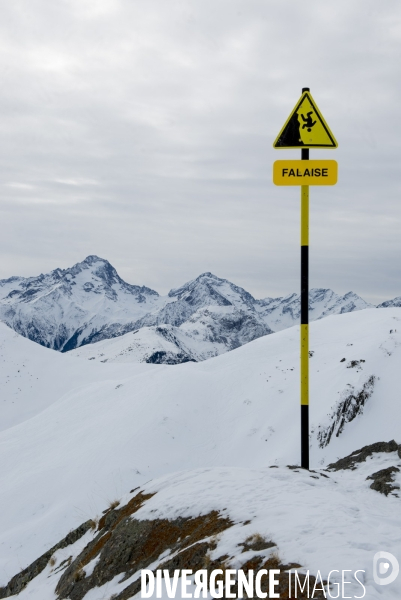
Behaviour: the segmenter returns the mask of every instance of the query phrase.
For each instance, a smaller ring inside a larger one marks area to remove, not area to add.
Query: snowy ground
[[[0,430],[7,429],[32,417],[41,412],[65,394],[104,377],[104,370],[101,365],[88,363],[85,368],[69,355],[62,355],[32,342],[0,323],[0,409],[1,413]],[[119,366],[115,365],[113,370],[117,373],[122,371]]]
[[[239,569],[245,561],[256,554],[268,558],[274,551],[284,563],[296,562],[307,567],[313,573],[320,571],[325,578],[331,570],[350,570],[347,576],[346,597],[357,597],[363,595],[363,588],[353,579],[352,572],[361,571],[358,576],[366,589],[366,599],[385,598],[389,600],[399,599],[401,591],[401,580],[382,589],[373,581],[372,566],[373,555],[379,550],[390,552],[396,556],[401,557],[400,529],[401,525],[400,498],[384,496],[369,489],[368,474],[401,460],[393,454],[378,454],[353,471],[330,473],[321,471],[314,474],[300,470],[291,470],[285,467],[257,469],[233,468],[216,468],[185,471],[163,477],[142,487],[145,493],[156,493],[134,516],[139,519],[191,517],[217,510],[232,520],[235,524],[218,536],[216,549],[211,554],[212,561],[225,554],[233,558],[226,563],[229,568]],[[55,600],[54,588],[58,578],[51,565],[18,596],[23,600]],[[101,587],[93,589],[86,594],[85,600],[107,599],[120,592],[140,575],[138,574],[120,583],[121,575]],[[275,542],[277,547],[262,551],[242,553],[239,544],[255,534]],[[54,556],[57,565],[71,554],[77,555],[95,534],[88,532],[74,547],[58,551]],[[155,569],[166,558],[165,554],[151,566]],[[341,576],[335,573],[332,582],[341,581]],[[121,500],[124,504],[131,496],[126,494]],[[179,591],[176,598],[182,598]]]
[[[299,422],[298,361],[299,329],[295,327],[257,340],[209,361],[172,366],[139,364],[100,364],[43,349],[3,327],[2,368],[6,374],[16,373],[22,351],[27,368],[19,380],[19,423],[0,432],[1,480],[8,483],[0,489],[0,585],[6,584],[9,579],[82,522],[97,515],[112,501],[136,486],[159,491],[136,516],[155,509],[160,514],[198,514],[211,508],[226,510],[237,523],[252,518],[244,537],[255,531],[273,539],[283,560],[296,561],[311,569],[367,569],[368,598],[398,598],[401,591],[398,581],[383,589],[373,587],[371,563],[375,551],[390,551],[401,559],[401,522],[400,499],[371,491],[366,476],[399,459],[391,455],[378,456],[354,471],[330,473],[329,479],[287,469],[285,465],[299,463]],[[311,468],[317,469],[367,444],[394,439],[400,444],[401,404],[398,397],[401,386],[401,308],[388,308],[329,317],[311,325]],[[365,389],[366,403],[351,422],[345,424],[338,437],[334,433],[327,446],[319,447],[318,432],[339,431],[336,413],[347,402],[352,407]],[[46,600],[51,598],[52,581],[43,572],[19,597]],[[218,545],[239,543],[234,528],[223,535]],[[108,598],[115,591],[103,591],[97,596],[90,592],[85,600]],[[32,413],[32,400],[39,395],[41,404]],[[34,371],[40,383],[31,388]]]

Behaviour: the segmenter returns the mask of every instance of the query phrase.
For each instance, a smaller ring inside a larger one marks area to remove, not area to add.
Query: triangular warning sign
[[[338,148],[337,142],[320,112],[310,93],[311,92],[304,92],[287,120],[275,141],[273,147],[277,149],[302,148]]]

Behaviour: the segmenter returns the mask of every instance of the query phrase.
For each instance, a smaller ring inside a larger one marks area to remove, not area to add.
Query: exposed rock
[[[383,494],[387,495],[395,490],[401,489],[399,485],[391,485],[394,481],[394,473],[400,472],[400,468],[392,466],[381,470],[367,477],[367,480],[373,480],[373,482],[369,487]]]
[[[126,506],[108,511],[101,519],[98,527],[99,533],[85,548],[62,575],[55,590],[60,599],[81,600],[90,589],[101,586],[110,581],[117,575],[122,574],[122,580],[126,580],[139,570],[147,567],[167,551],[174,556],[169,560],[165,560],[160,567],[173,570],[177,568],[201,568],[207,552],[211,549],[212,543],[209,538],[230,527],[232,523],[228,518],[220,516],[216,511],[194,518],[138,520],[131,517],[151,495],[143,495],[140,491]],[[118,598],[130,598],[139,591],[140,580],[129,585]],[[86,576],[85,565],[99,557],[91,575]]]
[[[143,494],[140,490],[126,505],[111,507],[105,511],[99,522],[95,536],[75,558],[65,559],[52,573],[60,577],[55,590],[58,600],[83,600],[88,592],[109,582],[120,575],[119,583],[127,582],[126,588],[111,597],[115,600],[128,600],[140,592],[141,579],[127,580],[152,564],[154,569],[166,569],[172,578],[175,569],[206,570],[209,576],[213,570],[220,569],[223,583],[224,573],[229,566],[231,557],[227,553],[211,560],[211,552],[217,548],[216,536],[234,525],[230,519],[215,511],[195,517],[179,517],[175,519],[137,519],[132,516],[155,494]],[[243,551],[256,553],[239,566],[247,576],[250,569],[255,572],[265,568],[268,573],[261,578],[261,591],[269,592],[269,569],[280,570],[276,591],[280,593],[280,598],[287,599],[293,597],[295,579],[289,580],[288,570],[301,568],[298,563],[283,564],[276,551],[267,556],[259,553],[274,547],[276,543],[267,540],[257,533],[237,544]],[[0,598],[6,598],[19,594],[30,581],[43,570],[54,552],[75,542],[95,524],[88,520],[10,581],[8,585],[0,590]],[[327,582],[317,582],[314,576],[309,577],[309,591],[318,583],[314,598],[324,598],[326,594],[318,588],[322,584],[326,586]],[[299,588],[297,598],[304,599],[310,596],[307,591],[300,593]],[[302,586],[305,581],[305,575],[297,573]],[[239,592],[235,583],[232,589],[233,593]]]
[[[26,586],[27,584],[44,570],[53,554],[58,550],[73,544],[83,536],[89,529],[93,528],[95,524],[92,520],[88,520],[77,528],[69,533],[66,537],[37,559],[25,569],[13,577],[7,585],[6,587],[0,588],[0,599],[7,598],[11,596],[19,594]]]
[[[256,534],[246,539],[244,542],[243,542],[238,545],[243,547],[242,553],[250,550],[257,551],[261,551],[276,546],[275,542],[265,540],[261,535]]]
[[[353,470],[357,468],[355,464],[365,462],[367,458],[371,456],[375,453],[386,453],[397,452],[399,457],[401,458],[401,445],[399,445],[393,440],[386,442],[379,442],[366,446],[335,462],[328,465],[327,469],[336,471],[341,470],[349,469]]]
[[[346,424],[352,421],[359,415],[363,413],[363,408],[372,394],[376,377],[373,374],[364,384],[360,390],[356,391],[351,387],[351,391],[346,393],[345,398],[338,403],[330,418],[331,424],[326,427],[320,427],[317,436],[320,448],[323,448],[329,444],[334,433],[337,438],[342,433]]]
[[[188,362],[196,362],[194,359],[187,355],[182,353],[173,354],[172,352],[162,351],[157,351],[153,353],[153,354],[146,358],[145,362],[153,364],[165,364],[169,365],[180,364]]]

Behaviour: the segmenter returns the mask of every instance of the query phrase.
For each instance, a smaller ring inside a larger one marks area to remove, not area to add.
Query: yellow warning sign
[[[273,180],[274,184],[280,186],[321,185],[336,185],[338,176],[338,163],[334,160],[279,160],[274,162],[273,167]]]
[[[338,144],[326,122],[320,112],[310,93],[306,90],[302,95],[286,122],[272,146],[277,149],[302,148],[337,148]]]

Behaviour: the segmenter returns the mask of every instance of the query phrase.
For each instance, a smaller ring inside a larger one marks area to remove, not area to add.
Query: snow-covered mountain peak
[[[366,302],[354,292],[349,292],[343,296],[336,294],[333,290],[324,288],[312,288],[309,293],[309,300],[310,320],[314,320],[322,318],[332,314],[340,314],[373,307],[373,305]],[[258,312],[271,327],[275,331],[291,326],[299,320],[300,312],[300,295],[293,293],[284,297],[272,298],[268,298],[256,301]]]
[[[373,307],[373,305],[363,300],[362,298],[352,291],[347,292],[345,295],[341,296],[337,294],[332,290],[328,288],[311,288],[309,295],[311,306],[320,303],[326,303],[342,305],[346,304],[353,303],[356,309],[367,308]],[[350,310],[346,310],[345,312],[350,312]]]
[[[399,296],[391,300],[386,301],[378,305],[378,308],[398,307],[401,307],[401,296]]]
[[[127,284],[108,261],[92,254],[84,260],[66,269],[56,269],[47,274],[26,278],[21,277],[0,281],[0,318],[17,332],[45,346],[60,350],[70,349],[89,341],[105,325],[119,326],[139,319],[152,310],[160,299],[158,293],[144,286]]]
[[[228,306],[232,305],[238,309],[245,310],[254,310],[255,300],[252,295],[242,288],[225,279],[220,278],[209,272],[205,272],[195,279],[185,284],[181,287],[170,291],[168,295],[184,301],[191,306],[198,308],[206,306]]]
[[[76,286],[75,295],[78,290],[87,293],[91,292],[98,294],[103,292],[110,300],[117,301],[117,291],[136,295],[139,302],[143,301],[142,295],[149,295],[158,296],[157,292],[144,286],[131,285],[122,280],[115,269],[107,260],[91,255],[81,262],[66,269],[57,268],[47,274],[41,274],[36,277],[25,278],[21,277],[14,277],[0,281],[0,287],[3,299],[10,299],[13,303],[19,300],[28,302],[41,297],[43,293],[47,295],[56,291],[58,295],[63,294],[70,296],[72,292],[72,286]]]
[[[108,260],[95,255],[89,255],[82,261],[66,269],[59,268],[36,277],[13,277],[0,281],[0,319],[19,333],[40,344],[57,350],[66,351],[88,344],[120,336],[142,329],[171,325],[174,329],[175,351],[180,359],[201,360],[227,351],[263,335],[289,327],[299,322],[300,308],[300,295],[295,293],[282,297],[257,300],[243,288],[210,272],[205,272],[178,288],[172,289],[166,297],[147,287],[129,284],[122,279]],[[345,313],[373,307],[352,291],[342,296],[327,288],[312,288],[310,292],[309,308],[311,321],[335,314]],[[142,361],[153,354],[167,351],[163,339],[159,349],[156,342],[161,339],[160,332],[152,331],[140,337],[139,346],[143,352]],[[397,298],[380,306],[400,306],[401,299]],[[168,342],[172,344],[173,336],[169,329]]]
[[[98,255],[89,255],[80,263],[76,263],[79,264],[86,264],[90,266],[96,263],[105,263],[110,264],[107,260],[97,256]]]
[[[89,270],[94,273],[98,273],[99,276],[106,276],[106,278],[111,276],[114,280],[116,282],[121,280],[117,273],[117,272],[107,260],[102,258],[95,255],[89,255],[82,261],[63,271],[62,272],[66,275],[71,275],[75,276],[84,271]]]
[[[68,284],[81,286],[86,293],[92,292],[99,293],[102,289],[109,292],[110,299],[115,301],[117,298],[117,290],[137,296],[139,303],[145,299],[138,297],[144,294],[149,295],[158,296],[157,292],[145,286],[141,286],[129,284],[122,279],[118,274],[115,268],[107,260],[94,255],[90,255],[81,262],[65,270],[59,269],[54,270],[50,274]]]
[[[332,289],[322,288],[312,288],[310,291],[310,300],[314,301],[318,301],[327,300],[328,298],[332,299],[335,295],[335,294]]]
[[[173,297],[178,296],[183,292],[188,289],[190,289],[199,284],[206,283],[210,280],[217,283],[225,281],[225,280],[218,277],[210,272],[204,272],[194,279],[187,282],[183,285],[178,288],[172,288],[168,294],[169,297]]]

